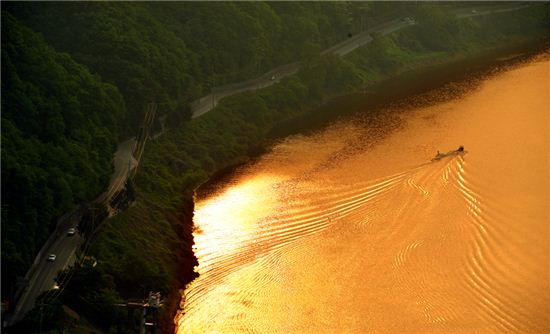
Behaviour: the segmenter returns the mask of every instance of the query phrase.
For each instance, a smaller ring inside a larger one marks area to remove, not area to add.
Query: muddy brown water
[[[509,332],[550,333],[549,257],[550,57],[542,55],[488,75],[474,83],[463,82],[468,88],[459,98],[439,99],[439,103],[410,108],[405,112],[394,112],[393,131],[389,133],[358,116],[338,121],[319,131],[286,138],[251,164],[240,167],[229,179],[200,194],[195,207],[195,253],[199,261],[199,277],[185,289],[185,312],[176,319],[179,333],[364,333],[368,332],[415,333],[496,333]],[[437,151],[445,152],[455,149],[463,144],[467,152],[431,161]]]

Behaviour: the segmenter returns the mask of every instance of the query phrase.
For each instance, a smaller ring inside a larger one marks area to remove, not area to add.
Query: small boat
[[[440,160],[445,157],[455,155],[461,154],[465,153],[464,146],[459,146],[459,148],[455,150],[448,151],[447,153],[442,153],[438,151],[434,158],[433,157],[431,161],[436,161]]]

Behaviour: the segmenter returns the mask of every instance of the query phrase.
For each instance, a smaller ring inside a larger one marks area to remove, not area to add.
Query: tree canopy
[[[58,52],[46,44],[40,36],[22,25],[11,14],[2,12],[2,134],[2,262],[4,283],[10,281],[11,276],[22,275],[55,224],[55,219],[83,201],[90,200],[104,189],[112,169],[111,163],[125,106],[117,87],[106,83],[76,62],[67,54]]]

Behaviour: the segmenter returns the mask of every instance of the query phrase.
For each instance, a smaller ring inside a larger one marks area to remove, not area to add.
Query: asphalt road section
[[[44,292],[57,287],[55,280],[59,272],[74,264],[76,260],[75,251],[84,240],[78,233],[72,236],[68,236],[65,232],[65,235],[61,235],[47,250],[40,259],[35,270],[34,275],[30,278],[27,290],[22,295],[17,304],[12,317],[9,321],[10,325],[20,320],[27,312],[33,308],[37,297]],[[51,253],[56,255],[55,261],[48,261],[48,257]]]
[[[283,78],[295,74],[299,68],[299,62],[294,63],[280,66],[264,74],[257,78],[237,83],[216,87],[212,91],[212,93],[194,101],[191,104],[192,118],[196,118],[206,113],[214,108],[222,98],[232,95],[247,91],[255,90],[270,86],[278,82]],[[373,40],[372,34],[377,34],[382,36],[412,25],[417,24],[414,19],[408,21],[405,17],[386,22],[360,33],[333,46],[321,52],[321,55],[331,53],[343,56],[351,52],[357,48],[370,42]],[[460,9],[455,12],[458,18],[463,18],[513,11],[531,6],[531,4],[508,3],[498,8],[481,7]]]
[[[80,217],[77,213],[74,218],[69,219],[64,223],[59,225],[50,237],[38,254],[33,265],[29,270],[27,274],[28,285],[21,295],[17,302],[15,309],[11,317],[7,319],[10,326],[23,318],[25,314],[35,306],[35,301],[38,296],[44,292],[56,287],[55,279],[59,271],[63,270],[72,265],[77,261],[76,255],[76,250],[83,244],[84,240],[77,231],[74,236],[68,236],[67,232],[69,228],[76,228]],[[133,156],[133,151],[136,145],[136,140],[133,138],[119,144],[113,160],[115,169],[110,181],[107,191],[100,195],[96,201],[101,201],[111,197],[115,193],[124,185],[131,171],[136,167],[137,163]],[[48,257],[51,253],[56,255],[56,261],[48,261]]]

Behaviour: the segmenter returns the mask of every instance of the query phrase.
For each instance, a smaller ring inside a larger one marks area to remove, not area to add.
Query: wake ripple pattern
[[[196,255],[199,259],[199,278],[190,284],[185,293],[185,314],[179,323],[180,332],[193,331],[186,326],[185,318],[199,317],[194,323],[209,323],[217,313],[206,310],[209,304],[204,302],[211,290],[223,287],[226,280],[239,271],[253,268],[278,268],[285,255],[279,251],[290,249],[325,231],[334,232],[336,239],[338,229],[354,230],[371,244],[388,245],[386,253],[380,253],[378,261],[389,266],[390,278],[413,307],[430,332],[462,331],[474,328],[474,332],[508,332],[543,333],[547,328],[544,295],[533,294],[532,288],[540,268],[524,266],[533,260],[515,253],[513,247],[507,247],[506,242],[517,230],[513,229],[514,223],[485,194],[489,190],[475,179],[475,172],[469,174],[465,157],[460,155],[425,164],[381,179],[350,184],[306,185],[276,184],[269,188],[278,190],[263,195],[279,198],[277,206],[266,215],[239,230],[210,235],[197,235]],[[253,307],[255,296],[261,288],[278,282],[269,281],[258,271],[247,283],[255,289],[229,294],[245,309],[232,319],[233,326],[224,323],[227,332],[267,332],[254,329],[254,319],[247,318],[247,308]],[[360,254],[362,250],[358,249],[353,254]]]

